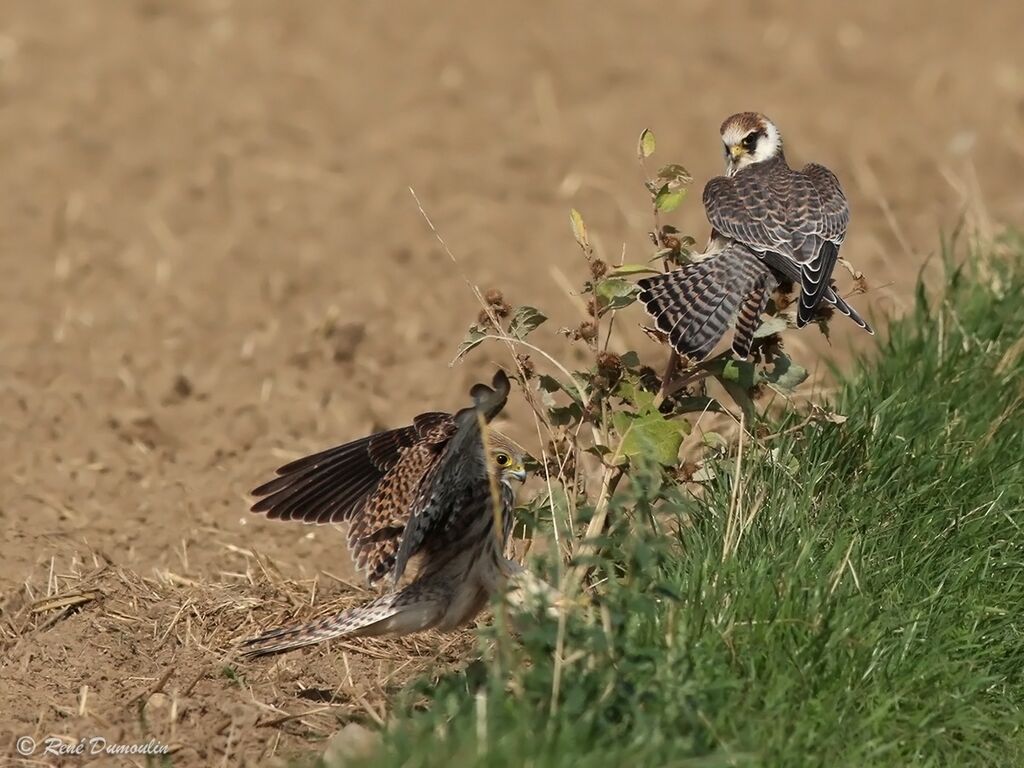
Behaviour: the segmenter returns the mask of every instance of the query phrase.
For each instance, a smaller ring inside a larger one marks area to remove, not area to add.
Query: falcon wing
[[[262,498],[251,506],[251,511],[265,514],[269,519],[300,520],[309,523],[336,523],[351,519],[363,508],[367,499],[376,489],[386,473],[396,465],[404,452],[440,423],[451,418],[448,413],[426,413],[416,417],[414,425],[382,432],[299,459],[277,469],[278,477],[254,489],[251,494]]]
[[[510,383],[505,373],[499,370],[493,378],[491,387],[478,383],[470,391],[475,405],[460,410],[454,417],[454,434],[445,446],[442,454],[434,467],[421,481],[419,491],[403,533],[393,570],[393,577],[396,584],[401,578],[410,558],[421,549],[425,541],[434,531],[443,528],[455,518],[459,511],[455,507],[475,489],[489,484],[487,458],[484,451],[484,424],[489,422],[504,408],[510,389]]]
[[[801,213],[809,220],[814,220],[817,226],[816,234],[820,241],[820,245],[811,260],[802,263],[800,278],[801,290],[796,323],[800,327],[812,321],[815,309],[824,296],[831,291],[831,276],[838,258],[839,249],[844,239],[849,220],[849,208],[838,180],[833,173],[823,166],[809,163],[799,175],[813,187],[818,205],[803,209]]]

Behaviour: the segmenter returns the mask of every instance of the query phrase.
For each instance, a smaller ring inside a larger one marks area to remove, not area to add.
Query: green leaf
[[[546,374],[541,374],[537,376],[539,390],[543,392],[551,394],[559,392],[563,392],[573,399],[574,402],[580,403],[580,395],[576,388],[564,386],[562,382],[550,375]]]
[[[678,452],[684,436],[679,422],[668,421],[656,411],[637,416],[620,411],[613,414],[613,424],[622,438],[617,453],[630,459],[643,458],[650,459],[667,466],[676,464],[678,460]]]
[[[724,438],[720,433],[711,431],[712,432],[704,432],[702,439],[703,443],[710,448],[720,450],[726,450],[730,446],[729,441]]]
[[[626,276],[636,274],[659,274],[660,271],[643,264],[625,264],[614,267],[610,272],[610,276]]]
[[[635,284],[625,279],[612,277],[602,280],[595,285],[594,291],[603,312],[620,309],[630,305],[634,302],[637,291]]]
[[[450,364],[451,365],[457,362],[471,350],[480,344],[486,338],[488,334],[481,326],[474,324],[470,328],[466,336],[457,349],[456,354]]]
[[[546,392],[552,393],[564,390],[560,382],[552,376],[547,374],[540,374],[537,378],[540,389]]]
[[[753,363],[746,361],[741,361],[729,359],[725,361],[717,375],[723,383],[727,382],[741,387],[748,390],[754,387],[757,377],[756,370]]]
[[[754,332],[754,338],[763,338],[770,335],[780,333],[786,329],[788,325],[785,319],[780,317],[771,317],[762,323],[760,327]]]
[[[787,355],[780,355],[774,359],[772,368],[763,370],[758,374],[760,379],[770,384],[776,389],[785,393],[791,393],[808,378],[808,371],[794,362]]]
[[[641,160],[651,156],[654,152],[656,147],[656,143],[654,135],[649,129],[644,129],[641,134],[638,143],[638,156]]]
[[[519,339],[525,339],[530,333],[547,320],[546,316],[534,307],[524,305],[517,308],[514,313],[509,322],[508,330],[509,334]]]
[[[732,400],[742,409],[747,423],[752,425],[756,416],[756,409],[749,391],[755,386],[757,373],[753,363],[729,359],[720,362],[711,368],[715,376],[726,390]]]
[[[589,250],[590,246],[586,228],[581,215],[574,207],[570,212],[570,221],[576,242],[584,249]]]
[[[641,388],[636,381],[630,378],[624,378],[616,389],[616,395],[637,408],[638,412],[643,413],[647,412],[653,409],[655,396],[653,393]]]
[[[683,185],[691,183],[693,179],[692,175],[680,164],[668,164],[660,169],[657,174],[657,178],[676,185]]]
[[[640,365],[639,355],[635,351],[631,350],[624,353],[620,356],[620,361],[625,368],[634,368]]]
[[[680,189],[672,190],[667,183],[658,192],[655,198],[655,206],[658,211],[665,213],[673,211],[680,205],[686,194],[687,189]]]

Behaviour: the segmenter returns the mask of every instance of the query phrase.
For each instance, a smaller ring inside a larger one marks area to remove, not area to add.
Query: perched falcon
[[[388,578],[390,590],[369,603],[305,625],[272,630],[245,641],[247,655],[256,656],[308,645],[332,638],[410,633],[431,628],[453,630],[474,618],[504,578],[518,567],[503,556],[511,529],[515,482],[525,480],[524,452],[516,443],[486,426],[505,406],[510,389],[508,377],[499,369],[490,387],[478,383],[470,391],[474,404],[453,414],[434,412],[417,415],[412,426],[386,431],[294,461],[278,470],[279,477],[252,491],[260,499],[251,509],[272,519],[299,520],[309,523],[349,523],[348,545],[356,564],[372,586]],[[418,560],[417,573],[405,587],[398,586],[412,560]]]
[[[742,358],[749,353],[752,330],[745,326],[757,323],[778,277],[801,286],[796,321],[799,328],[810,322],[820,301],[830,304],[871,334],[874,330],[835,291],[831,278],[849,221],[849,208],[837,177],[823,165],[809,164],[799,171],[789,167],[784,155],[781,135],[775,125],[762,114],[747,112],[731,116],[720,126],[726,161],[726,176],[713,178],[705,187],[703,201],[713,235],[704,259],[674,272],[639,281],[641,300],[679,353],[698,360],[708,355],[739,314],[739,325],[733,349]],[[697,297],[702,297],[705,313],[694,303]]]

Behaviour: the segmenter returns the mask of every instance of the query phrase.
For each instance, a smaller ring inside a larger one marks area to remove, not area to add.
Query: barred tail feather
[[[248,659],[315,644],[336,638],[377,636],[387,634],[406,634],[428,629],[439,623],[444,616],[448,604],[442,591],[414,583],[401,591],[387,594],[368,603],[306,624],[274,629],[243,641],[243,653]]]
[[[676,271],[643,279],[637,282],[640,289],[639,298],[661,331],[667,334],[674,351],[695,361],[701,361],[710,354],[735,321],[742,304],[746,308],[750,293],[760,286],[766,286],[774,279],[769,270],[755,254],[740,244],[730,243],[724,249],[702,261],[689,264]]]
[[[747,295],[742,303],[736,325],[736,330],[732,344],[732,349],[737,358],[744,360],[748,358],[753,342],[755,333],[760,324],[760,319],[766,308],[770,295],[775,283],[774,279],[769,278]]]
[[[677,271],[641,280],[639,298],[659,329],[667,335],[673,348],[680,354],[695,360],[703,359],[719,341],[728,329],[728,315],[738,299],[730,299],[723,313],[723,305],[729,297],[730,288],[717,279],[718,266],[711,260],[687,265]]]

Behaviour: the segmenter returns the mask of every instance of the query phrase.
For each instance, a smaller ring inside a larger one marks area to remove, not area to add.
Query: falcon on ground
[[[432,628],[447,631],[466,624],[476,616],[506,577],[522,569],[504,556],[512,525],[515,485],[525,480],[524,452],[516,443],[487,426],[505,405],[510,389],[508,377],[499,369],[490,385],[476,384],[470,392],[474,404],[453,414],[434,412],[418,415],[411,426],[386,431],[294,461],[278,470],[279,477],[252,491],[259,499],[251,510],[279,520],[298,520],[310,523],[349,523],[348,546],[356,564],[371,586],[387,580],[390,591],[368,603],[304,625],[275,629],[245,641],[245,654],[252,656],[274,653],[335,638],[410,633]],[[418,561],[416,573],[404,588],[398,586],[411,562]]]

